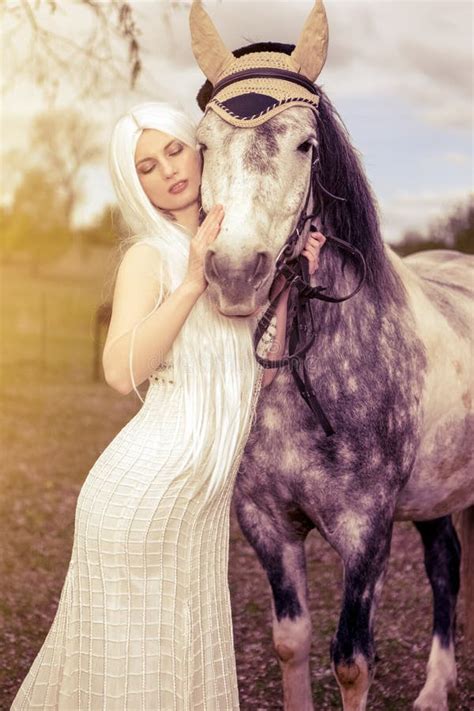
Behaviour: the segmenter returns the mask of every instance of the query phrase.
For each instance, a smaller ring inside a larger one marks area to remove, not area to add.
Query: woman
[[[124,395],[148,378],[150,382],[142,408],[111,442],[92,467],[82,487],[77,504],[72,555],[55,618],[44,643],[13,702],[12,710],[29,709],[154,711],[239,709],[227,574],[230,501],[234,479],[250,426],[263,374],[254,357],[251,339],[256,319],[230,319],[220,315],[206,298],[203,262],[207,246],[217,237],[224,212],[222,206],[214,206],[199,227],[199,194],[201,159],[194,138],[194,127],[185,115],[164,104],[148,103],[137,106],[118,121],[110,144],[110,169],[120,208],[134,236],[119,266],[114,293],[112,318],[102,357],[107,383]],[[278,357],[286,307],[286,295],[280,298],[274,349],[270,357]],[[305,250],[312,272],[316,268],[318,251],[324,236],[310,238]]]

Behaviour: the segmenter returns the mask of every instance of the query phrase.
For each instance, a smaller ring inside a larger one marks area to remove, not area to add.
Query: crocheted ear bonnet
[[[204,9],[200,0],[194,0],[190,11],[190,24],[193,52],[200,67],[213,86],[213,92],[205,111],[214,110],[226,122],[239,127],[253,127],[263,123],[285,109],[294,106],[318,106],[319,98],[315,92],[314,82],[322,70],[327,56],[328,30],[326,14],[321,0],[317,0],[305,23],[300,37],[291,55],[275,52],[253,52],[237,58],[226,48],[210,18]]]

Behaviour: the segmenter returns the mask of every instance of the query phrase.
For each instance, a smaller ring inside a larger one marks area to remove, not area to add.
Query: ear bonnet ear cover
[[[226,122],[239,127],[253,127],[263,123],[273,116],[290,107],[303,105],[317,108],[319,100],[313,84],[324,64],[327,54],[328,34],[327,19],[321,0],[317,0],[305,24],[297,44],[291,55],[273,51],[254,52],[237,57],[228,51],[199,0],[194,0],[191,10],[190,23],[193,51],[200,66],[214,87],[211,97],[206,106],[206,110],[213,110]]]

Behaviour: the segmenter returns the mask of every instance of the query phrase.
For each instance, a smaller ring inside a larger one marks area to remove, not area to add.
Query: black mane
[[[316,205],[322,207],[325,225],[330,225],[334,235],[343,239],[357,247],[365,257],[367,269],[366,286],[373,289],[382,302],[392,301],[400,306],[405,303],[405,291],[386,256],[380,230],[377,204],[359,157],[359,152],[352,146],[347,128],[321,87],[316,85],[319,102],[317,122],[317,131],[319,146],[319,157],[318,170],[313,175],[313,193]],[[291,54],[295,45],[268,42],[250,44],[233,51],[234,56],[238,57],[255,52],[270,51]],[[206,80],[197,96],[198,104],[203,112],[212,92],[212,84]],[[329,192],[345,200],[338,200],[330,197],[321,189],[321,185]]]

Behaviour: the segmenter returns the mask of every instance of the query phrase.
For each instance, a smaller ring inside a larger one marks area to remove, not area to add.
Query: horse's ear
[[[301,34],[294,50],[291,55],[294,62],[297,66],[297,70],[306,76],[310,81],[314,82],[320,73],[326,60],[328,44],[328,26],[326,14],[322,0],[316,0],[315,4],[304,25]]]
[[[201,0],[193,0],[189,18],[193,53],[202,71],[212,84],[216,83],[226,64],[230,61],[234,60],[232,53],[227,49],[209,16],[202,6]]]
[[[200,88],[196,98],[199,107],[204,113],[205,108],[211,97],[213,86],[208,79]]]

